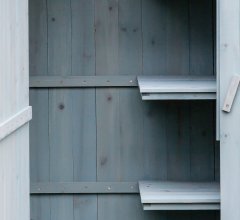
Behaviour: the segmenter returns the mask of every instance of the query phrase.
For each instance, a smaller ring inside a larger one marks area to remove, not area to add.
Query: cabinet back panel
[[[143,102],[137,88],[88,88],[30,89],[30,101],[33,108],[33,119],[30,132],[31,150],[31,182],[78,182],[83,181],[98,182],[136,182],[140,180],[181,180],[210,181],[219,179],[218,151],[215,145],[215,103],[210,101],[178,102]],[[57,75],[61,76],[72,75],[86,76],[103,75],[141,75],[176,74],[184,75],[195,74],[214,75],[214,6],[213,1],[165,0],[30,0],[30,75]],[[213,211],[189,212],[143,212],[139,195],[132,194],[108,195],[95,195],[34,195],[31,199],[31,219],[36,220],[85,220],[139,219],[182,220],[219,219],[218,213]]]

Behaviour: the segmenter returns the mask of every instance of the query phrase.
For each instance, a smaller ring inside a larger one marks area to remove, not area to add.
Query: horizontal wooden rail
[[[0,141],[2,140],[15,131],[27,123],[32,119],[32,107],[29,106],[27,107],[13,116],[2,123],[0,125]]]
[[[135,76],[31,76],[30,79],[30,88],[71,88],[92,87],[136,87],[137,85],[137,77]]]
[[[134,193],[139,193],[138,183],[136,182],[54,182],[48,183],[32,183],[31,185],[31,189],[30,191],[32,195],[37,194],[114,194],[123,193],[127,194]]]

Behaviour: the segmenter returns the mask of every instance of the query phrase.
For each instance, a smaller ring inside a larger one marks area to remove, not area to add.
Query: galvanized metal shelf
[[[139,183],[139,187],[142,205],[144,210],[220,210],[220,184],[215,182],[206,183],[204,182],[173,182],[151,181],[143,181]]]
[[[217,88],[216,83],[216,78],[212,76],[161,76],[138,76],[138,84],[140,91],[143,100],[212,100],[216,99],[216,92]]]

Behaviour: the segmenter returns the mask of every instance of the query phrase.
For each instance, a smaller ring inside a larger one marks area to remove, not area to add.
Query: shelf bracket
[[[27,123],[32,119],[32,108],[33,107],[29,106],[19,112],[2,123],[0,123],[0,141],[1,141],[8,136],[21,127]]]
[[[227,93],[224,103],[222,110],[223,111],[228,113],[231,112],[232,107],[235,97],[237,93],[238,88],[240,83],[240,76],[238,75],[234,75],[236,76],[233,76]]]

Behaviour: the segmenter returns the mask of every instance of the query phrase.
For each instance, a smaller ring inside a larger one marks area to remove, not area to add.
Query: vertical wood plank
[[[71,20],[71,0],[48,0],[47,9],[48,7],[48,69],[49,75],[67,75],[71,74],[71,33],[72,29]]]
[[[119,156],[120,158],[121,145],[119,141],[120,139],[120,134],[119,125],[120,121],[119,102],[119,91],[116,89],[97,89],[96,101],[97,125],[97,180],[99,181],[108,180],[112,180],[121,181],[121,177],[122,175],[121,170],[121,166]]]
[[[31,196],[31,219],[34,220],[51,220],[51,216],[50,201],[50,197],[48,196]]]
[[[73,196],[71,195],[60,196],[52,195],[51,198],[51,220],[63,220],[67,219],[72,220],[74,219],[73,206]]]
[[[215,102],[203,101],[199,102],[195,101],[190,104],[191,112],[190,118],[191,122],[190,138],[191,140],[191,181],[214,181],[215,166],[214,161],[215,163],[215,152],[214,154],[215,146],[215,125],[214,114]]]
[[[72,69],[72,75],[95,75],[95,35],[94,16],[95,18],[94,12],[95,0],[71,0],[71,11],[72,15],[71,19],[72,23],[72,36],[71,41],[72,59],[71,63]]]
[[[167,74],[179,75],[177,74],[183,75],[189,73],[189,0],[173,0],[172,1],[168,1],[167,5],[168,9],[167,20],[167,43],[166,41],[167,47]]]
[[[48,101],[48,89],[44,89],[38,90],[39,89],[34,89],[30,91],[30,104],[32,105],[32,109],[34,117],[30,123],[30,157],[31,165],[30,174],[32,182],[45,181],[49,181],[49,140],[48,136],[49,132],[48,123],[48,108],[49,110]]]
[[[167,149],[167,131],[166,126],[168,122],[167,122],[166,118],[168,113],[166,106],[167,102],[144,102],[143,105],[143,125],[144,129],[143,138],[144,149],[143,147],[144,161],[143,159],[145,173],[142,180],[167,180],[167,170],[168,166],[167,155],[168,150]]]
[[[142,72],[142,33],[141,14],[142,16],[141,7],[141,0],[120,0],[119,3],[119,61],[119,66],[118,75],[140,75]]]
[[[167,110],[168,114],[167,115],[167,144],[168,156],[167,172],[168,180],[177,181],[186,181],[190,180],[191,172],[190,174],[191,169],[190,150],[190,138],[189,131],[190,123],[189,116],[190,110],[189,103],[185,102],[174,102],[176,103],[170,102],[172,103],[168,103]]]
[[[119,15],[118,0],[101,0],[95,2],[95,24],[96,32],[95,36],[96,46],[96,75],[117,75],[118,73],[119,57],[118,59],[119,49],[119,43],[118,34],[119,30],[118,26],[119,20]]]
[[[97,206],[97,195],[81,195],[79,196],[74,196],[74,212],[74,220],[80,220],[78,219],[85,220],[97,220],[98,207]]]
[[[162,105],[154,105],[143,108],[143,105],[138,91],[134,89],[99,89],[97,96],[97,123],[98,157],[98,181],[137,181],[141,179],[166,179],[167,176],[166,171],[166,142],[164,142],[164,138],[166,138],[165,120],[161,121],[158,113],[162,113],[165,114],[165,108],[161,109]]]
[[[74,181],[79,182],[84,181],[89,182],[89,181],[93,182],[96,181],[97,172],[96,171],[96,158],[97,154],[96,143],[96,116],[95,93],[95,89],[82,89],[78,91],[72,92],[73,106],[72,114],[74,117],[71,122],[73,135],[73,143],[74,177]],[[73,195],[73,206],[74,220],[82,219],[83,220],[97,220],[97,195]]]
[[[198,0],[196,1],[189,1],[189,7],[190,37],[190,73],[196,75],[204,74],[205,75],[213,75],[214,73],[214,28],[213,1],[211,0]]]
[[[74,177],[73,158],[73,142],[71,132],[72,131],[71,126],[72,111],[71,92],[60,88],[60,90],[51,90],[49,93],[49,118],[50,164],[50,181],[73,181]],[[72,73],[71,64],[71,44],[72,36],[71,9],[72,5],[70,0],[48,0],[47,8],[48,6],[48,71],[50,75],[68,75]],[[74,216],[73,209],[73,196],[69,195],[63,196],[51,196],[51,220],[62,220],[66,219],[73,220]]]
[[[167,74],[167,58],[166,54],[167,50],[167,12],[169,9],[167,5],[167,0],[142,0],[142,20],[143,42],[143,74],[148,75],[152,75]]]
[[[33,113],[33,118],[30,124],[30,175],[31,183],[36,182],[49,182],[50,178],[49,173],[50,164],[49,163],[50,159],[49,150],[49,141],[48,112],[49,107],[48,104],[49,100],[48,99],[48,90],[44,89],[38,90],[30,90],[30,104],[32,105]],[[48,196],[40,197],[42,196],[35,196],[31,198],[31,218],[33,219],[46,220],[44,219],[50,220],[50,213],[51,212],[50,205],[50,197]]]
[[[58,90],[55,89],[50,91],[49,96],[49,138],[50,148],[50,182],[67,181],[73,181],[74,174],[73,161],[73,142],[72,127],[71,123],[73,120],[72,109],[72,105],[70,97],[70,91],[62,89]],[[62,220],[66,219],[73,220],[73,196],[69,195],[63,196],[51,196],[51,220]]]
[[[47,68],[48,70],[48,47],[47,49],[48,41],[48,28],[47,1],[45,0],[32,0],[30,1],[29,2],[29,39],[30,51],[29,49],[30,57],[29,55],[30,63],[30,75],[44,75],[48,73]]]
[[[71,127],[70,129],[71,131],[71,145],[73,149],[73,157],[74,177],[74,181],[96,181],[96,128],[95,89],[74,89],[69,91],[70,95],[68,98],[71,103],[69,107],[71,108],[71,112],[68,119]]]

